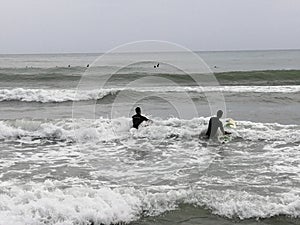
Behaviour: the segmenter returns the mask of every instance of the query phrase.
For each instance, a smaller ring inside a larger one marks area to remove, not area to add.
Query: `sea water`
[[[179,73],[162,64],[154,71],[154,62],[144,62],[118,70],[118,74],[110,79],[106,88],[78,90],[78,86],[89,65],[101,54],[5,55],[0,55],[0,140],[0,224],[119,224],[123,223],[142,224],[230,224],[234,223],[249,224],[300,224],[300,119],[300,51],[246,51],[242,52],[198,52],[214,73],[219,85],[202,87],[196,84],[186,75]],[[232,133],[233,140],[225,145],[201,140],[198,135],[207,128],[209,117],[216,112],[210,111],[206,93],[223,93],[226,105],[226,117],[236,119],[237,129],[226,128]],[[136,106],[140,106],[144,115],[153,120],[152,124],[136,130],[131,128],[131,117]],[[150,81],[146,86],[134,87],[125,84],[140,78],[149,76],[169,79],[178,84],[174,86]],[[117,60],[101,67],[91,68],[96,83],[98,74],[119,66],[119,62],[132,56],[123,54]],[[174,59],[185,60],[183,53],[170,53]],[[191,102],[198,113],[196,117],[191,112]],[[93,109],[93,118],[89,118],[89,109]],[[141,100],[132,104],[131,99],[137,98]],[[176,104],[184,109],[179,114]]]

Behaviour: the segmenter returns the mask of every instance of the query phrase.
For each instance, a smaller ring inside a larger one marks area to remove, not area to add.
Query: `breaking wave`
[[[95,90],[89,90],[59,89],[25,89],[21,88],[9,89],[0,89],[0,101],[12,101],[33,102],[48,103],[55,102],[80,101],[100,100],[106,96],[111,95],[115,95],[122,91],[132,92],[137,94],[145,92],[162,93],[174,93],[178,92],[197,93],[215,92],[232,93],[296,93],[300,92],[300,86],[296,85],[292,86],[217,86],[195,87],[161,87],[157,88],[153,87],[149,88],[115,88]]]
[[[241,219],[254,218],[267,218],[279,215],[285,215],[295,217],[300,217],[299,209],[300,205],[299,197],[294,193],[288,193],[272,197],[262,196],[241,191],[212,191],[204,189],[197,190],[188,188],[184,189],[174,190],[170,187],[153,187],[148,189],[124,188],[110,188],[104,187],[94,188],[82,185],[73,187],[61,188],[65,185],[63,182],[47,180],[43,183],[37,183],[31,182],[25,185],[16,186],[8,182],[1,183],[0,208],[0,219],[2,224],[13,225],[54,224],[52,225],[67,224],[117,224],[128,223],[139,219],[143,217],[156,216],[168,211],[176,209],[182,204],[190,204],[206,208],[216,214],[230,218],[237,217]]]
[[[257,171],[253,168],[248,175],[255,171],[255,179],[246,176],[238,178],[244,181],[239,181],[240,187],[236,187],[236,179],[233,173],[232,178],[207,172],[199,174],[199,167],[203,160],[207,161],[209,155],[219,155],[211,147],[194,149],[197,145],[199,133],[207,127],[208,119],[203,117],[190,120],[171,118],[167,120],[156,119],[151,126],[143,127],[136,131],[131,129],[131,120],[127,118],[107,119],[101,118],[94,120],[81,119],[39,120],[6,120],[0,122],[0,137],[4,142],[13,140],[31,144],[24,154],[29,154],[22,161],[27,161],[31,166],[27,168],[17,167],[21,156],[16,149],[12,154],[0,160],[3,174],[9,173],[9,179],[0,182],[0,220],[2,224],[11,225],[32,224],[113,224],[128,223],[144,217],[160,215],[165,212],[179,208],[183,203],[210,210],[215,214],[225,217],[242,219],[253,218],[267,218],[279,215],[299,217],[300,200],[298,190],[285,183],[276,186],[272,183],[266,186],[265,179],[271,179],[266,182],[273,182],[270,172],[299,174],[299,168],[297,163],[291,164],[292,159],[297,160],[300,140],[300,125],[283,125],[276,123],[258,123],[247,121],[237,121],[237,128],[231,131],[234,138],[233,145],[228,145],[227,153],[236,152],[226,160],[245,160],[242,165],[253,163],[251,157],[260,157],[275,161],[264,174],[264,166]],[[33,165],[44,162],[51,164],[50,170],[73,167],[83,169],[89,165],[82,166],[82,160],[87,160],[90,164],[96,158],[104,157],[116,158],[117,166],[109,165],[114,168],[114,174],[107,174],[113,181],[106,183],[97,176],[103,177],[108,170],[98,170],[93,163],[89,169],[95,169],[84,176],[67,174],[63,179],[56,178],[39,181],[32,179],[28,183],[24,179],[11,178],[12,173],[26,173],[46,177],[50,174]],[[42,145],[41,149],[44,159],[36,157],[38,149],[31,146],[38,145],[37,140],[55,140],[73,146],[73,142],[87,142],[86,149],[66,148],[54,149]],[[186,182],[169,185],[164,183],[151,185],[141,179],[163,176],[163,179],[179,180],[189,175],[191,168],[197,169],[197,175],[192,183]],[[142,142],[144,147],[151,147],[148,153],[141,148],[139,154],[144,153],[146,158],[133,158],[130,162],[131,143],[135,139],[135,145]],[[249,144],[253,145],[264,143],[263,155],[259,155],[252,149],[245,150]],[[162,147],[161,152],[150,144],[155,144],[155,140],[165,140],[159,143],[160,146],[168,143],[169,149]],[[164,164],[174,161],[178,165],[177,158],[184,162],[177,171],[172,170],[173,164]],[[180,142],[190,145],[189,149],[181,149]],[[133,183],[133,176],[137,176],[137,180],[143,183]],[[141,163],[141,167],[132,166],[132,162]],[[71,160],[66,164],[56,164],[67,159]],[[287,190],[275,192],[276,188],[287,188]],[[17,169],[6,171],[12,164]],[[254,192],[254,188],[262,188],[262,192]],[[107,143],[111,148],[106,148],[100,143]],[[125,175],[129,180],[122,184]],[[184,163],[194,163],[195,168]],[[153,153],[153,159],[148,158],[150,153]],[[143,167],[145,174],[141,173]],[[148,161],[149,167],[145,165]],[[115,178],[119,183],[114,182]]]
[[[109,119],[100,118],[95,120],[85,119],[34,120],[12,120],[0,121],[0,139],[6,139],[27,137],[36,138],[40,138],[75,141],[83,141],[94,140],[107,141],[126,138],[132,135],[139,137],[147,137],[151,139],[162,139],[174,137],[188,139],[197,138],[202,130],[206,128],[209,118],[195,118],[191,120],[186,120],[175,118],[171,118],[167,120],[156,119],[150,127],[144,127],[137,132],[131,133],[132,124],[130,118],[121,117],[123,118]],[[263,140],[274,141],[272,140],[291,142],[300,142],[300,130],[298,125],[283,125],[276,123],[258,123],[247,121],[238,121],[239,129],[233,131],[233,136],[241,138],[244,140],[259,141]]]

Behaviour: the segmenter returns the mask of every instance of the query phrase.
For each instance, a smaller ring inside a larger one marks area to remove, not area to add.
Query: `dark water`
[[[169,212],[157,217],[151,217],[142,219],[136,222],[130,223],[133,225],[139,224],[140,225],[149,225],[153,224],[170,225],[174,224],[195,225],[215,225],[213,224],[228,225],[236,224],[245,225],[282,225],[287,224],[294,225],[299,224],[298,219],[291,217],[282,216],[278,216],[270,218],[262,219],[250,219],[242,220],[235,218],[230,219],[219,216],[214,215],[211,211],[203,208],[186,205],[182,205],[176,210]]]

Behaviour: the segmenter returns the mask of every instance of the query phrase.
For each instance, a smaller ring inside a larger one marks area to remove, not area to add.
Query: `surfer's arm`
[[[148,121],[150,119],[146,118],[148,117],[142,116],[142,120],[144,121]]]
[[[220,125],[221,133],[222,131],[223,135],[227,135],[231,134],[231,132],[225,131],[223,125],[221,121],[220,120]]]
[[[146,121],[150,124],[153,123],[153,120],[149,119],[145,117],[146,120],[144,121]]]

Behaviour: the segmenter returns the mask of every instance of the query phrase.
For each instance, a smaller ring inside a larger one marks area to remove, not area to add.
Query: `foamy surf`
[[[100,99],[109,94],[114,94],[117,90],[100,90],[102,91],[96,90],[89,91],[71,90],[65,89],[61,90],[49,89],[50,90],[44,89],[29,89],[18,88],[14,89],[4,89],[0,90],[0,101],[13,101],[34,102],[38,102],[42,103],[55,102],[79,101],[95,100]]]
[[[200,117],[189,120],[174,118],[163,120],[156,118],[151,126],[142,128],[137,131],[132,129],[131,119],[123,117],[124,118],[109,119],[101,118],[94,120],[87,119],[41,120],[14,120],[0,121],[0,139],[20,138],[24,136],[35,138],[55,138],[65,140],[78,140],[78,135],[81,136],[81,140],[89,140],[89,138],[101,140],[110,140],[122,138],[128,138],[131,134],[135,137],[147,137],[153,139],[159,139],[176,137],[189,139],[197,137],[201,132],[207,128],[209,118]],[[238,128],[232,130],[234,135],[242,138],[245,140],[257,141],[262,140],[272,140],[292,142],[300,141],[300,133],[298,125],[285,125],[277,123],[260,123],[248,121],[237,121]]]
[[[51,224],[55,225],[64,224],[114,224],[127,223],[138,220],[143,217],[154,216],[179,208],[181,204],[190,204],[206,208],[218,215],[230,218],[237,217],[241,219],[254,218],[267,218],[278,215],[285,215],[295,217],[299,217],[300,200],[298,195],[294,193],[279,194],[276,196],[263,196],[245,191],[220,191],[216,190],[212,191],[205,189],[198,189],[191,187],[176,190],[175,187],[164,187],[134,188],[123,187],[115,188],[103,187],[93,188],[89,186],[81,185],[77,185],[63,188],[65,182],[46,180],[44,183],[38,183],[30,182],[24,185],[17,185],[11,182],[6,182],[1,184],[0,218],[1,224],[12,225],[18,225]]]
[[[125,91],[134,93],[138,94],[139,93],[149,92],[158,93],[180,93],[184,92],[188,93],[192,92],[199,93],[213,92],[228,93],[296,93],[300,92],[300,88],[299,84],[294,86],[216,86],[194,87],[159,87],[127,88],[113,88],[94,90],[59,89],[26,89],[22,88],[8,89],[0,89],[0,101],[11,101],[34,102],[46,103],[57,102],[80,101],[99,100],[107,96],[112,95],[116,95],[120,92]]]
[[[143,62],[123,68],[124,63],[132,58],[132,54],[124,54],[100,67],[94,67],[91,63],[98,55],[2,55],[0,62],[0,109],[0,225],[21,224],[61,224],[133,224],[220,224],[225,225],[238,222],[248,225],[264,223],[273,224],[299,224],[300,140],[299,113],[299,51],[231,52],[198,53],[206,56],[220,86],[197,86],[190,76],[161,63],[159,68],[153,68],[153,62]],[[230,141],[224,144],[199,138],[199,134],[204,132],[208,125],[209,116],[215,112],[210,111],[206,93],[223,97],[226,102],[226,114],[237,122],[236,128],[225,128],[232,133]],[[149,126],[141,126],[139,130],[132,129],[131,116],[136,106],[141,106],[143,114],[155,121]],[[182,60],[192,73],[195,66],[180,53],[170,53],[170,57]],[[110,76],[112,70],[118,70],[104,87],[100,89],[99,75]],[[172,81],[164,84],[151,79],[137,87],[129,86],[148,77]],[[96,85],[90,89],[88,85],[77,86],[83,76]],[[173,110],[175,105],[180,106],[183,111]],[[197,110],[197,114],[190,113],[194,105]],[[204,75],[195,71],[194,77]],[[143,57],[148,54],[140,53],[137,58]],[[87,63],[93,66],[87,70]],[[130,102],[133,97],[139,101]],[[87,88],[82,90],[76,86]]]

